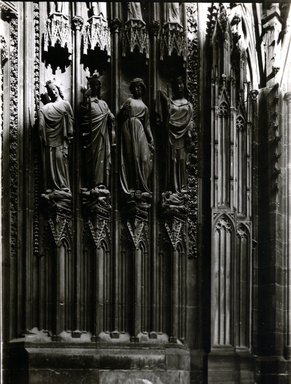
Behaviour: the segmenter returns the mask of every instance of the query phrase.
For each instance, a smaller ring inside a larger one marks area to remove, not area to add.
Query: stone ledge
[[[35,344],[34,343],[10,343],[5,349],[5,365],[10,373],[7,383],[20,384],[29,384],[40,383],[44,384],[67,383],[77,384],[81,382],[85,384],[98,383],[119,383],[118,378],[126,380],[129,384],[137,382],[143,383],[143,378],[151,383],[160,384],[180,383],[185,384],[189,383],[190,373],[190,352],[185,346],[177,345],[134,345],[130,344],[122,346],[120,344],[103,346],[94,343],[89,344],[67,345],[63,343]],[[132,377],[132,381],[128,381]]]

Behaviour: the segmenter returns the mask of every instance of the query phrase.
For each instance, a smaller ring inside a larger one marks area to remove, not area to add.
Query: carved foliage
[[[18,173],[19,169],[18,156],[18,19],[13,18],[10,23],[10,97],[10,115],[9,138],[9,163],[10,185],[10,218],[11,222],[10,226],[11,246],[11,257],[16,257],[17,253],[17,247],[18,215],[17,216],[18,209]]]
[[[7,43],[4,37],[2,36],[0,36],[0,46],[1,62],[1,66],[3,66],[6,62],[8,59],[8,48]]]
[[[34,92],[35,96],[34,113],[34,117],[36,122],[38,116],[40,93],[40,21],[39,4],[35,2],[33,3],[34,9],[34,31],[35,47],[34,70]],[[39,253],[39,204],[40,182],[39,183],[40,173],[39,167],[40,159],[40,153],[37,151],[33,151],[34,161],[33,168],[34,166],[34,204],[33,227],[33,252],[35,255]]]
[[[189,257],[197,257],[198,247],[198,176],[198,159],[199,137],[199,52],[197,30],[197,8],[196,4],[187,3],[186,5],[188,41],[187,42],[187,50],[188,54],[187,61],[188,68],[187,73],[187,85],[189,90],[190,100],[193,106],[193,116],[194,122],[191,134],[191,141],[189,149],[189,162],[187,167],[188,177],[189,203],[188,201],[188,219],[189,251]]]

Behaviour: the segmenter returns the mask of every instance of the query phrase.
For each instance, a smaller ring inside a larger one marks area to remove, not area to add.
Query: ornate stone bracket
[[[127,222],[127,226],[132,240],[134,244],[136,249],[139,249],[140,245],[141,240],[142,242],[144,232],[146,228],[146,222],[145,220],[138,217],[135,217],[133,221],[128,220]]]
[[[96,247],[98,250],[101,246],[102,240],[106,239],[106,237],[110,238],[110,232],[108,224],[109,224],[109,221],[103,218],[101,218],[97,216],[95,220],[95,224],[93,224],[91,219],[89,218],[87,222],[89,229]]]
[[[183,239],[182,238],[182,231],[183,227],[186,223],[180,219],[176,217],[173,217],[172,220],[166,220],[165,223],[165,227],[169,237],[172,246],[174,250],[176,250],[179,243],[181,243]]]
[[[81,191],[82,201],[82,205],[87,224],[91,235],[95,245],[97,249],[99,249],[103,240],[107,238],[110,240],[110,225],[109,227],[110,220],[111,208],[110,201],[111,197],[110,192],[106,187],[101,185],[98,187],[96,187],[90,190],[84,187]]]
[[[72,45],[71,26],[70,22],[69,17],[64,15],[61,13],[54,12],[56,13],[51,14],[47,20],[46,25],[46,31],[44,37],[44,51],[47,53],[49,46],[54,47],[58,44],[63,48],[67,48],[68,51],[71,55],[72,51]]]
[[[129,51],[129,53],[133,53],[136,48],[139,53],[146,55],[145,56],[147,60],[149,57],[149,35],[144,21],[136,19],[129,19],[125,24],[122,39],[122,55],[125,57]]]
[[[162,60],[166,57],[170,57],[175,51],[178,56],[182,57],[184,61],[186,61],[187,55],[186,43],[184,29],[181,24],[177,23],[171,23],[169,22],[164,24],[161,30],[160,37],[161,44],[160,47],[160,59]]]
[[[72,25],[73,23],[74,30],[79,31],[81,31],[83,26],[84,22],[83,18],[80,16],[74,16],[72,20]]]
[[[83,53],[87,55],[89,50],[93,50],[98,47],[101,51],[105,51],[109,57],[111,55],[110,32],[106,19],[101,15],[99,16],[93,16],[89,18],[85,26],[83,34]]]
[[[62,241],[66,238],[68,237],[68,232],[70,231],[71,223],[71,218],[68,216],[66,216],[59,212],[58,211],[53,219],[53,217],[49,217],[48,221],[51,231],[54,240],[57,247],[59,247],[62,245]]]

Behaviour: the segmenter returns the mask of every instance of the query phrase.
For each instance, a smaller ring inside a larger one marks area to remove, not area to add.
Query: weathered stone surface
[[[185,384],[189,383],[190,365],[190,353],[185,347],[161,346],[142,346],[136,347],[129,345],[99,346],[94,343],[77,345],[58,343],[51,343],[37,345],[30,343],[13,343],[5,353],[5,358],[10,369],[9,384],[32,384],[43,383],[54,384],[81,383],[85,384],[98,383],[123,383],[125,379],[135,384],[135,380],[148,380],[152,383],[163,384],[181,383]],[[142,383],[149,383],[140,381]]]

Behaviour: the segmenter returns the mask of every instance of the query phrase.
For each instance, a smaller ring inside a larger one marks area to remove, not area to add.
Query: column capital
[[[110,28],[112,32],[119,32],[122,25],[121,21],[120,19],[116,17],[117,18],[113,18],[110,23]]]
[[[251,90],[249,93],[250,96],[253,101],[256,101],[257,100],[258,92],[259,94],[258,90]]]
[[[83,18],[80,16],[74,16],[72,20],[73,26],[75,30],[80,31],[82,29],[84,22]]]

